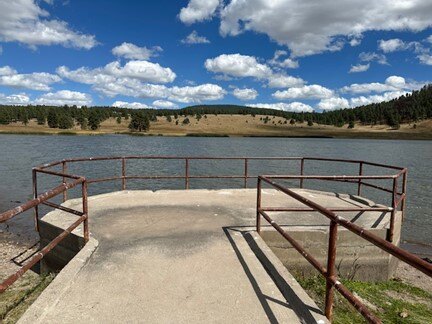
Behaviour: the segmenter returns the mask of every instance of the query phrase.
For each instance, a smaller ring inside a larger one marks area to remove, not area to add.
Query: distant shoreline
[[[265,116],[237,115],[209,115],[199,119],[194,116],[188,116],[188,123],[184,123],[185,117],[173,118],[169,121],[164,117],[158,117],[156,121],[150,122],[150,130],[146,132],[131,132],[128,128],[129,120],[122,118],[120,124],[114,117],[104,121],[98,130],[83,130],[76,126],[70,129],[64,129],[50,128],[46,125],[38,125],[36,120],[30,120],[27,126],[17,122],[6,125],[0,125],[0,134],[29,135],[89,136],[116,134],[134,136],[196,137],[238,137],[261,138],[329,138],[366,139],[416,140],[432,140],[432,119],[421,121],[416,124],[401,124],[399,129],[392,129],[386,125],[365,126],[357,123],[353,129],[349,129],[346,125],[339,127],[329,125],[315,124],[308,126],[306,122],[290,124],[283,117],[276,117],[265,120]]]
[[[345,134],[336,136],[328,135],[288,135],[280,134],[282,135],[272,134],[266,135],[262,134],[258,135],[254,135],[244,134],[246,135],[234,134],[196,133],[175,134],[169,133],[165,134],[128,132],[118,132],[108,133],[96,132],[92,133],[66,132],[24,132],[2,131],[0,129],[0,135],[13,135],[36,136],[94,136],[117,135],[152,137],[195,137],[218,138],[226,137],[237,138],[241,137],[246,138],[273,138],[308,139],[359,139],[382,140],[421,140],[428,141],[432,140],[432,136],[424,136],[424,134],[402,133],[389,134],[363,133],[356,133],[351,136]]]

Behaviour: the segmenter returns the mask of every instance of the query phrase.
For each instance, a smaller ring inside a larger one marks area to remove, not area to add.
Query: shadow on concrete
[[[375,222],[371,227],[372,228],[377,228],[383,220],[387,213],[388,212],[382,212],[381,214]]]
[[[268,318],[271,323],[279,323],[276,318],[272,310],[269,305],[268,301],[269,297],[263,294],[259,286],[247,264],[235,242],[231,235],[230,230],[234,230],[229,227],[223,227],[223,230],[229,241],[235,253],[247,276],[266,314]],[[284,303],[284,306],[289,307],[289,305]],[[279,300],[278,303],[282,303]]]
[[[297,295],[289,285],[281,276],[279,278],[275,278],[270,274],[278,274],[278,271],[256,243],[253,237],[249,232],[249,230],[241,230],[239,226],[234,227],[223,227],[223,231],[227,237],[253,288],[268,318],[271,323],[279,323],[268,302],[273,302],[291,309],[295,312],[301,323],[316,323],[316,320],[310,312],[321,313],[321,310],[316,308],[312,308],[304,304],[302,300]],[[245,240],[252,251],[261,263],[276,285],[287,301],[283,302],[267,295],[263,294],[259,286],[247,264],[239,248],[232,237],[230,231],[240,233]],[[269,269],[268,267],[273,267],[273,269]]]

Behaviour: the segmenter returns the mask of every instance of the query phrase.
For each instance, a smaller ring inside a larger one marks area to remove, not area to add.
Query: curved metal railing
[[[249,179],[266,180],[258,175],[252,175],[249,170],[250,162],[255,161],[292,161],[298,164],[298,175],[278,176],[286,180],[298,180],[300,189],[304,187],[305,181],[313,180],[343,182],[352,184],[357,187],[357,194],[361,196],[363,187],[368,187],[391,194],[391,202],[390,207],[372,207],[367,210],[377,210],[391,212],[388,242],[393,240],[394,223],[396,211],[400,209],[403,215],[405,209],[406,195],[407,169],[400,167],[365,161],[314,157],[223,157],[185,156],[181,157],[175,156],[119,156],[115,157],[97,157],[66,159],[45,164],[33,168],[33,199],[15,208],[0,214],[0,224],[32,208],[34,209],[35,230],[39,230],[39,206],[43,205],[78,216],[78,220],[71,225],[58,236],[42,249],[14,274],[7,278],[0,286],[0,293],[3,292],[29,269],[39,261],[74,229],[83,223],[85,241],[89,240],[87,196],[87,186],[93,183],[116,181],[121,181],[121,189],[126,190],[128,181],[140,179],[155,180],[168,179],[184,179],[184,189],[190,189],[192,179],[243,179],[243,188],[247,188]],[[182,175],[156,175],[152,174],[142,175],[130,175],[127,171],[127,162],[133,160],[174,160],[184,162]],[[121,161],[121,167],[118,174],[103,178],[92,178],[81,175],[69,174],[68,167],[73,164],[97,161],[112,161],[114,160]],[[238,161],[242,163],[243,170],[242,174],[234,175],[198,175],[190,173],[190,164],[194,161],[215,161],[213,160]],[[338,162],[357,165],[358,173],[354,175],[305,175],[306,166],[310,161],[331,163]],[[68,199],[67,191],[81,184],[82,210],[75,210],[53,202],[49,200],[62,194],[63,202]],[[60,178],[62,183],[58,186],[41,194],[38,193],[38,174],[44,174],[54,177]],[[367,166],[388,170],[385,175],[365,175],[365,170]],[[393,183],[390,188],[370,182],[376,180],[388,180]],[[351,208],[350,211],[359,210],[365,210],[365,208]],[[258,210],[262,216],[268,210]],[[402,187],[397,186],[402,177]],[[62,171],[53,170],[60,166]],[[257,194],[260,195],[260,186]]]
[[[403,218],[406,202],[406,197],[407,169],[402,167],[395,166],[359,160],[342,159],[318,157],[236,157],[180,156],[117,156],[113,157],[96,157],[64,159],[39,166],[33,169],[33,188],[36,197],[37,193],[37,173],[43,173],[56,176],[66,175],[63,179],[63,183],[66,183],[68,172],[68,166],[72,164],[100,161],[121,161],[121,168],[118,175],[102,178],[87,178],[87,184],[115,181],[121,181],[121,189],[126,190],[128,180],[165,180],[184,179],[184,189],[190,189],[190,183],[192,179],[243,179],[243,187],[247,189],[248,179],[256,179],[259,174],[251,175],[249,171],[249,164],[253,161],[293,161],[298,163],[299,175],[286,176],[285,179],[299,179],[299,188],[303,188],[305,180],[316,180],[349,183],[353,184],[357,186],[357,195],[362,196],[362,187],[367,187],[391,194],[390,210],[391,214],[390,219],[390,228],[388,240],[393,241],[396,210],[400,208]],[[184,171],[183,175],[156,175],[152,174],[142,175],[127,175],[127,162],[132,160],[163,160],[180,161],[184,162]],[[192,175],[190,172],[190,165],[192,161],[216,161],[214,160],[237,161],[241,161],[243,166],[243,173],[236,175]],[[305,176],[306,165],[308,161],[331,162],[339,162],[357,165],[358,169],[358,174],[349,176],[345,175],[326,176],[320,175],[311,175]],[[384,175],[364,175],[366,166],[374,167],[390,171]],[[387,180],[392,181],[392,187],[387,187],[370,182],[374,180]],[[58,172],[52,171],[52,167],[62,166],[62,172]],[[63,202],[68,199],[66,190],[63,194]],[[38,221],[38,209],[36,206],[35,211],[36,215],[35,220]],[[402,188],[398,186],[402,177]]]

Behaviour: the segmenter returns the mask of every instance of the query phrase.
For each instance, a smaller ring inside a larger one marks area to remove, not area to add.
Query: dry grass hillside
[[[339,127],[315,124],[309,127],[306,122],[292,125],[283,118],[269,116],[270,120],[265,124],[262,119],[266,116],[236,115],[207,115],[207,119],[203,116],[199,121],[194,117],[189,116],[190,124],[182,124],[185,117],[179,116],[177,125],[173,116],[171,122],[167,121],[165,117],[158,117],[157,121],[151,123],[149,132],[144,134],[153,135],[182,136],[188,135],[201,136],[217,135],[222,136],[260,136],[311,137],[344,137],[367,138],[424,139],[432,139],[432,120],[418,122],[415,127],[411,124],[402,124],[399,130],[390,129],[387,125],[367,126],[356,124],[354,129],[348,129],[346,125]],[[51,129],[47,125],[39,126],[34,119],[26,126],[21,123],[12,123],[8,125],[0,125],[0,133],[39,134],[97,134],[130,133],[128,128],[129,120],[122,119],[121,125],[117,123],[115,119],[111,118],[102,123],[100,129],[95,131],[87,130],[82,130],[77,126],[69,130]]]

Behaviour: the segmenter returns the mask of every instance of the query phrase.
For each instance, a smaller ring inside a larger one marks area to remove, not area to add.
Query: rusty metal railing
[[[0,224],[32,208],[34,209],[34,218],[36,230],[39,231],[39,207],[42,205],[61,210],[79,217],[74,223],[46,246],[15,274],[8,278],[0,287],[0,292],[2,292],[22,275],[26,271],[39,261],[75,228],[82,223],[84,227],[84,237],[87,242],[89,238],[87,196],[87,188],[90,184],[113,181],[121,181],[121,190],[127,190],[127,181],[139,179],[143,180],[184,179],[184,189],[190,189],[190,182],[194,179],[236,179],[243,180],[243,187],[247,188],[249,179],[258,178],[258,175],[251,175],[249,169],[250,161],[292,161],[298,164],[300,176],[285,176],[286,179],[298,179],[300,188],[304,187],[305,181],[316,179],[318,177],[305,175],[307,161],[331,162],[339,162],[353,164],[357,164],[359,168],[359,176],[320,176],[318,180],[348,182],[357,184],[357,193],[360,195],[364,186],[390,193],[392,197],[391,207],[370,208],[370,210],[391,212],[391,222],[388,240],[393,241],[393,234],[395,213],[398,206],[404,214],[406,195],[406,182],[407,170],[403,168],[364,161],[326,158],[304,157],[199,157],[186,156],[182,157],[174,156],[121,156],[117,157],[97,157],[66,159],[49,163],[33,168],[33,199],[26,203],[16,208],[0,214]],[[127,162],[132,160],[174,160],[184,162],[184,175],[128,175],[127,168]],[[105,178],[92,178],[70,174],[69,169],[70,164],[98,161],[112,161],[114,160],[121,161],[121,168],[118,175]],[[242,174],[236,175],[193,175],[190,171],[191,161],[205,161],[213,161],[217,160],[234,161],[241,161],[243,168]],[[64,203],[68,198],[68,190],[73,188],[80,184],[83,186],[81,194],[83,203],[82,211],[78,211],[50,201],[51,198],[61,195]],[[38,195],[38,173],[60,178],[62,185]],[[368,176],[363,174],[365,166],[379,167],[388,170],[397,170],[396,174],[381,176]],[[393,188],[385,188],[368,181],[377,179],[389,179],[393,181]],[[398,190],[397,181],[401,176],[403,180],[402,192]],[[60,172],[53,168],[61,168]],[[349,211],[346,209],[338,211]]]
[[[379,208],[326,208],[294,191],[282,185],[274,180],[289,179],[306,179],[348,181],[353,183],[364,184],[361,180],[366,179],[386,179],[390,176],[278,176],[273,175],[269,176],[259,176],[257,183],[257,212],[256,227],[259,234],[261,233],[261,216],[267,221],[326,279],[325,315],[331,321],[333,313],[333,308],[334,288],[355,307],[364,317],[369,323],[380,323],[380,320],[353,294],[339,281],[335,265],[337,245],[336,244],[339,225],[370,242],[379,248],[391,254],[400,260],[414,267],[432,278],[432,265],[418,257],[375,235],[371,232],[359,226],[336,214],[336,212],[342,212],[358,210],[367,210],[372,211],[383,210]],[[275,211],[281,212],[298,211],[316,211],[327,217],[330,221],[329,230],[329,236],[327,260],[326,268],[286,231],[271,218],[268,213]],[[262,207],[261,190],[262,192],[262,181],[307,206],[307,208],[294,208]],[[405,192],[403,192],[398,200],[393,199],[393,207],[387,209],[393,213],[390,221],[394,221],[394,215],[397,207],[406,197]],[[401,172],[389,177],[396,183],[396,179],[400,176],[404,176],[404,186],[403,190],[406,190],[406,169],[402,169]],[[394,196],[397,191],[397,185],[394,184],[392,195]],[[390,230],[394,230],[394,225],[391,224]]]
[[[84,177],[65,174],[57,174],[51,171],[43,171],[48,174],[61,176],[64,180],[62,184],[39,195],[37,192],[37,184],[36,171],[33,169],[33,199],[15,208],[0,214],[0,223],[3,223],[33,208],[37,211],[41,204],[70,213],[79,217],[75,222],[74,222],[34,255],[17,271],[5,279],[0,285],[0,293],[2,293],[36,264],[54,248],[76,228],[83,223],[84,231],[84,239],[86,243],[89,239],[88,217],[87,196],[87,183]],[[82,211],[71,209],[54,203],[49,200],[79,185],[82,187]],[[37,231],[39,231],[39,221],[37,217],[37,212],[35,212],[35,226]],[[66,179],[70,179],[70,182],[66,182]]]
[[[353,183],[357,185],[357,194],[361,196],[363,186],[371,188],[391,194],[391,202],[389,205],[391,209],[386,209],[391,213],[390,220],[390,230],[388,236],[388,240],[392,242],[394,234],[394,227],[396,210],[400,208],[403,216],[405,212],[406,197],[407,169],[400,167],[371,162],[355,160],[314,157],[226,157],[186,156],[182,157],[176,156],[120,156],[116,157],[96,157],[65,159],[42,165],[33,169],[34,174],[33,185],[35,187],[37,173],[44,173],[59,176],[66,174],[69,165],[83,162],[104,161],[121,161],[121,168],[119,175],[110,177],[92,179],[91,177],[87,179],[87,184],[115,181],[121,181],[121,190],[127,190],[127,180],[165,180],[184,179],[184,189],[190,189],[190,182],[194,179],[243,179],[243,188],[247,188],[249,179],[256,179],[258,175],[251,175],[249,171],[249,164],[253,161],[292,161],[298,163],[299,171],[300,175],[286,176],[286,179],[299,179],[299,188],[303,188],[306,180],[320,180],[340,182]],[[184,175],[127,175],[127,162],[132,160],[161,160],[180,161],[184,163]],[[243,173],[238,175],[191,175],[190,170],[191,161],[216,161],[214,160],[239,161],[243,164]],[[328,162],[332,163],[337,162],[358,165],[358,176],[346,176],[342,177],[336,176],[305,176],[306,168],[308,161]],[[381,176],[367,176],[363,174],[366,166],[376,167],[385,170],[390,170],[397,171],[393,174],[389,174]],[[390,180],[394,183],[390,189],[370,182],[369,180]],[[62,173],[58,172],[50,171],[54,167],[62,167]],[[402,191],[398,190],[398,182],[402,177]],[[63,192],[63,202],[68,199],[67,192]],[[35,219],[38,220],[38,209],[35,207]],[[65,183],[65,177],[62,182]]]

